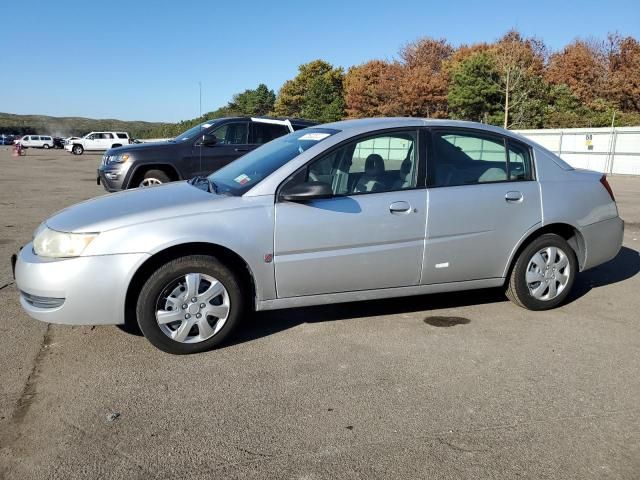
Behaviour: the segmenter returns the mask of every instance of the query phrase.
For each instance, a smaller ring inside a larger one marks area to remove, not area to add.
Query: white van
[[[28,148],[41,148],[48,149],[54,147],[54,142],[52,136],[32,135],[24,135],[19,141],[22,146]]]

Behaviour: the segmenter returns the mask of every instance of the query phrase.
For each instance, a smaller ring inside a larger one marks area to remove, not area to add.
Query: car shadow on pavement
[[[640,252],[623,246],[616,257],[608,262],[581,273],[577,276],[573,287],[565,303],[570,303],[580,298],[586,294],[592,289],[620,282],[631,278],[640,272]]]
[[[507,301],[503,291],[499,289],[486,289],[405,297],[378,300],[343,303],[260,312],[255,313],[246,319],[239,331],[222,348],[254,340],[281,332],[305,323],[345,320],[360,318],[418,312],[423,311],[427,312],[442,309],[501,302]],[[464,321],[459,324],[469,323]]]

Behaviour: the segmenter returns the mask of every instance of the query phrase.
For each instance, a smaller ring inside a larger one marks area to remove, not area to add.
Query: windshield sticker
[[[313,133],[307,133],[300,137],[299,140],[304,140],[319,141],[326,138],[331,135],[328,133],[324,133],[317,132]]]
[[[211,124],[205,124],[201,126],[203,127],[201,128],[205,129],[209,128],[213,125]]]
[[[242,174],[240,175],[234,179],[235,182],[241,184],[239,185],[244,185],[249,182],[250,182],[251,179],[246,174]]]

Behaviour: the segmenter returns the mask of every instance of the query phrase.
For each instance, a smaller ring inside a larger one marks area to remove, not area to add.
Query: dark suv
[[[151,186],[178,180],[188,179],[198,175],[208,175],[248,152],[271,140],[294,131],[316,124],[307,120],[260,117],[234,117],[216,119],[205,122],[190,129],[173,139],[165,142],[134,144],[110,149],[104,154],[98,172],[97,182],[110,192],[143,186]]]

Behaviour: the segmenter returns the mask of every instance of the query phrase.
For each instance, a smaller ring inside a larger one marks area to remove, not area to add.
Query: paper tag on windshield
[[[313,132],[315,133],[307,133],[300,137],[299,140],[304,140],[319,141],[331,135],[328,133]]]
[[[250,176],[249,178],[246,174],[242,174],[240,175],[233,180],[241,185],[243,185],[249,182],[250,180]]]
[[[211,127],[211,124],[204,124],[203,126],[202,124],[202,129],[206,129]]]

